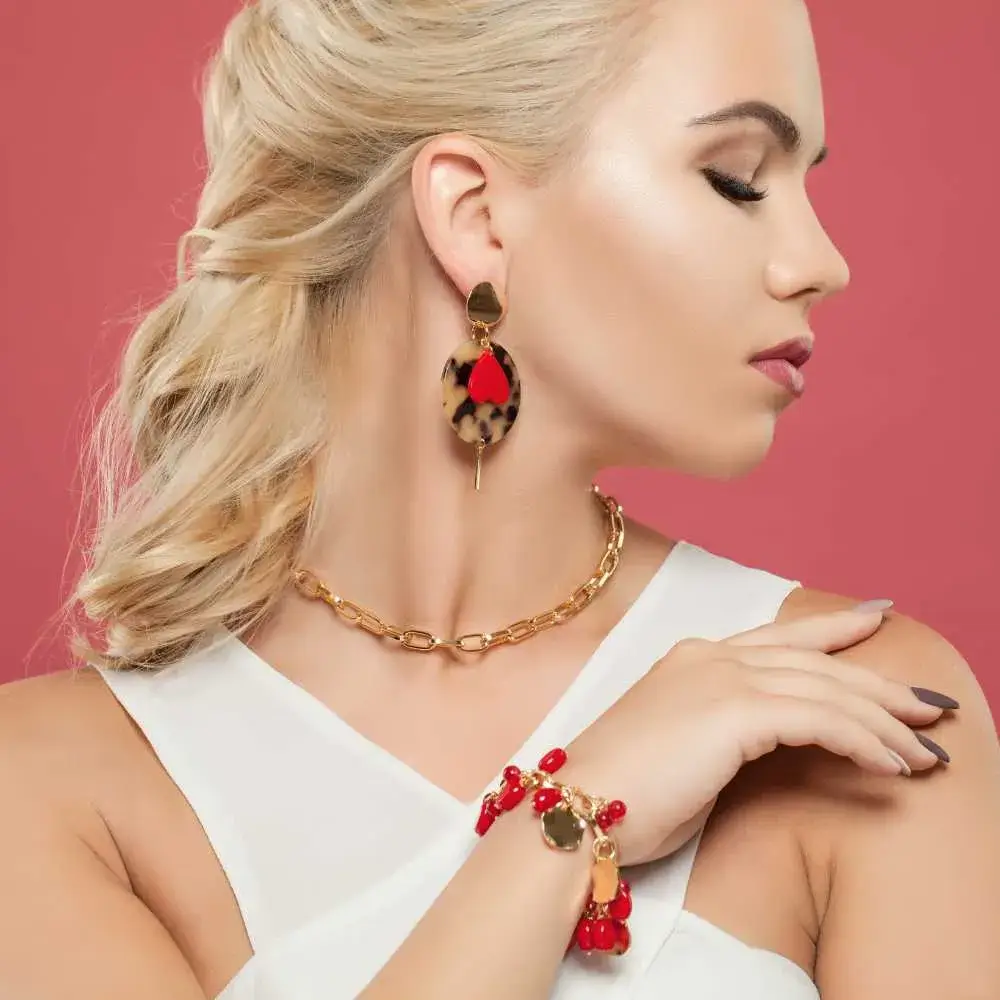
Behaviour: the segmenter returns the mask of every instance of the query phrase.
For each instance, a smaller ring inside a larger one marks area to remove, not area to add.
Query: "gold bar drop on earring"
[[[475,446],[475,490],[480,491],[482,456],[485,445],[481,438]]]

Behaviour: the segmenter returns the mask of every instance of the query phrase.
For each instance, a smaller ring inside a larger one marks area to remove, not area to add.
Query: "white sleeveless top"
[[[224,989],[218,1000],[345,1000],[357,997],[403,941],[479,841],[473,830],[480,802],[462,803],[344,723],[332,710],[269,665],[224,628],[214,639],[161,672],[101,672],[110,688],[146,736],[164,766],[198,816],[237,899],[255,955]],[[789,959],[748,945],[682,907],[701,833],[666,859],[627,869],[633,890],[632,947],[624,957],[586,956],[574,949],[563,961],[552,997],[558,1000],[815,1000],[820,995],[808,975]],[[800,584],[680,541],[512,761],[529,768],[551,747],[564,746],[614,702],[683,636],[719,639],[773,620],[787,594]],[[360,805],[366,819],[362,834],[352,821]]]

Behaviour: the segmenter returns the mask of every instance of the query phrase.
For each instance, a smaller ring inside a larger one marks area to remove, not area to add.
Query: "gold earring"
[[[489,282],[481,282],[474,287],[467,297],[467,317],[472,326],[471,339],[462,343],[447,359],[441,377],[444,412],[456,434],[475,449],[475,490],[480,490],[482,460],[485,449],[500,442],[509,433],[517,418],[521,403],[521,382],[515,365],[506,349],[492,341],[491,330],[503,319],[504,311],[494,286]]]

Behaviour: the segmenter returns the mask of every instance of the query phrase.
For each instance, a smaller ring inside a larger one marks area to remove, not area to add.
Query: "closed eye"
[[[711,168],[704,168],[702,172],[713,188],[725,197],[734,201],[748,203],[753,203],[761,201],[766,198],[768,193],[766,189],[758,189],[736,177],[722,173]]]

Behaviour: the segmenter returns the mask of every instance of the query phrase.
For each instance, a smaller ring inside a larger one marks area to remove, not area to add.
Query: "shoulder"
[[[137,756],[130,751],[128,727],[100,676],[88,669],[55,674],[0,686],[0,798],[5,810],[0,829],[0,978],[8,988],[3,995],[99,997],[120,996],[203,997],[195,973],[166,927],[137,894],[102,813],[108,791],[121,784]]]
[[[79,737],[85,732],[87,744],[96,736],[94,722],[107,708],[100,688],[105,686],[96,672],[88,669],[76,669],[56,672],[0,685],[0,763],[8,769],[11,765],[40,766],[46,761],[53,763],[67,753],[79,751]]]
[[[833,654],[900,682],[945,693],[961,704],[923,731],[948,752],[951,762],[906,778],[879,778],[829,754],[807,748],[800,755],[800,839],[813,871],[823,871],[822,885],[816,900],[821,931],[816,976],[825,997],[863,999],[902,994],[919,1000],[944,995],[978,998],[994,997],[1000,962],[995,943],[1000,935],[1000,853],[1000,744],[991,708],[971,666],[951,642],[928,625],[892,610],[879,630],[859,644]],[[859,601],[840,595],[802,588],[789,595],[777,620],[852,607]],[[856,978],[856,968],[866,969],[863,981]]]
[[[84,748],[96,749],[115,731],[112,722],[121,714],[113,697],[98,673],[90,668],[65,670],[0,685],[0,760],[25,762],[36,758],[53,760],[64,754],[77,755]]]
[[[885,783],[873,775],[821,751],[805,751],[812,770],[811,795],[822,796],[836,789],[860,793],[839,796],[838,807],[826,815],[829,820],[840,817],[851,834],[865,829],[859,818],[883,816],[878,809],[865,810],[860,803],[871,803],[864,793],[878,789],[878,802],[907,806],[911,801],[923,801],[929,795],[946,796],[957,795],[960,789],[993,783],[1000,790],[1000,749],[993,712],[974,670],[954,644],[929,625],[890,608],[878,630],[858,644],[830,654],[834,661],[842,659],[866,668],[890,680],[943,693],[959,702],[959,710],[945,712],[935,723],[920,730],[944,748],[951,757],[950,765],[919,773],[912,781]],[[851,608],[862,600],[804,587],[790,592],[776,619],[781,622],[809,615]],[[837,830],[835,822],[826,828],[833,834]],[[972,796],[968,797],[965,808],[973,807]]]
[[[870,638],[832,656],[843,656],[884,676],[910,685],[930,688],[950,695],[961,703],[961,716],[974,728],[995,734],[991,710],[973,669],[956,647],[944,636],[928,625],[893,609],[888,611],[880,628]],[[867,598],[856,598],[800,586],[792,591],[784,602],[777,617],[779,622],[815,614],[849,609]],[[949,716],[938,725],[946,725]]]
[[[100,815],[99,804],[108,781],[114,781],[125,760],[134,759],[138,736],[96,670],[88,668],[67,670],[0,685],[0,795],[7,804],[14,803],[26,822],[25,829],[46,829],[84,841],[122,880],[127,878],[112,837]]]

